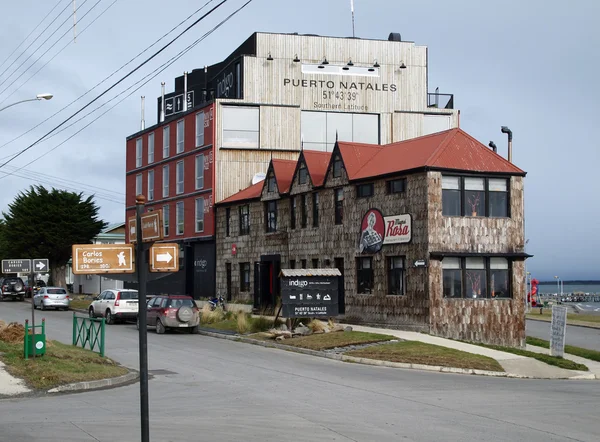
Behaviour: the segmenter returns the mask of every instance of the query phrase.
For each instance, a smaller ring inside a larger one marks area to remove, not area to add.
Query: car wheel
[[[90,318],[94,318],[95,316],[94,310],[93,307],[90,307],[88,311],[88,314]]]
[[[24,301],[24,296],[22,295],[19,297],[19,301],[22,302]]]
[[[110,309],[107,309],[105,315],[107,325],[108,324],[114,324],[114,317],[111,312]]]
[[[41,310],[44,311],[46,310],[46,307],[43,301],[41,301],[40,306]]]
[[[164,334],[166,330],[160,319],[157,319],[156,328],[156,333],[159,334]]]

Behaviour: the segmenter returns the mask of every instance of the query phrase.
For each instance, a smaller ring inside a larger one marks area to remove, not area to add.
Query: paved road
[[[443,374],[351,364],[201,336],[178,334],[157,335],[149,332],[149,365],[151,370],[169,370],[172,374],[157,375],[149,382],[151,441],[207,440],[216,441],[441,441],[600,441],[600,431],[595,410],[600,402],[600,390],[593,381],[536,381]],[[138,384],[116,389],[69,395],[0,400],[0,441],[20,442],[41,441],[139,441],[139,388]],[[107,328],[108,354],[126,365],[137,367],[137,337],[134,325],[115,325]],[[69,341],[71,314],[67,312],[45,312],[49,337]],[[29,313],[23,303],[1,303],[0,318],[5,320],[24,319]]]
[[[566,342],[567,344],[581,347],[600,351],[600,329],[587,328],[567,325]],[[527,320],[527,335],[549,340],[550,338],[550,322],[535,321]]]

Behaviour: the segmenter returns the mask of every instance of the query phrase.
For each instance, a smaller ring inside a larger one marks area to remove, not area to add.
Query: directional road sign
[[[32,262],[33,267],[34,271],[40,273],[44,273],[49,271],[49,260],[47,259],[33,259]]]
[[[87,244],[83,245],[72,245],[73,269],[73,274],[93,274],[116,273],[135,273],[134,254],[134,248],[132,244]]]
[[[31,273],[31,259],[6,259],[2,261],[2,274],[19,273]]]
[[[157,241],[163,239],[162,210],[158,210],[145,213],[141,216],[142,228],[142,238],[143,242]],[[136,230],[136,217],[132,217],[128,219],[129,237],[130,243],[134,243],[137,241]]]
[[[150,250],[150,272],[175,272],[179,271],[179,245],[176,243],[159,243],[152,246]]]

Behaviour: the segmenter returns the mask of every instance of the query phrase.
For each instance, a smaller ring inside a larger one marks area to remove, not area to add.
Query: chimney
[[[187,79],[188,75],[187,71],[185,72],[184,73],[184,89],[183,106],[183,110],[184,112],[188,110],[187,107]]]
[[[163,122],[165,118],[165,82],[161,82],[161,104],[160,121],[158,122]]]
[[[145,128],[145,96],[141,96],[141,130],[144,130]]]

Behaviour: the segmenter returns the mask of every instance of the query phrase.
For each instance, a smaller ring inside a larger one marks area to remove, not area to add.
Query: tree
[[[71,256],[73,244],[87,244],[108,225],[97,217],[99,209],[91,196],[84,199],[82,193],[75,193],[56,189],[48,190],[42,186],[32,186],[28,191],[20,193],[8,207],[8,212],[2,212],[4,219],[0,224],[0,241],[1,253],[12,259],[45,258],[49,260],[52,283],[57,286],[66,287],[66,266]]]

